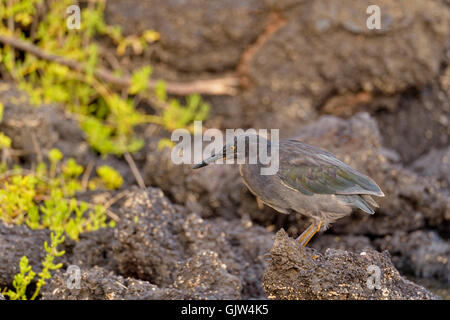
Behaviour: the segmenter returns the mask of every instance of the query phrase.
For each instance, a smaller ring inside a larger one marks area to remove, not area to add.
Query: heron
[[[368,214],[374,214],[374,209],[379,207],[372,196],[383,197],[384,193],[373,179],[359,172],[337,158],[331,153],[323,149],[309,145],[296,139],[288,139],[272,142],[260,135],[242,134],[234,137],[232,142],[227,144],[217,153],[195,165],[193,169],[204,167],[221,159],[236,158],[240,157],[246,161],[239,165],[239,171],[245,185],[259,201],[283,214],[299,213],[311,219],[312,223],[296,240],[304,247],[319,230],[325,230],[335,221],[352,213],[353,209],[359,209]],[[278,151],[278,170],[275,174],[267,175],[261,174],[261,169],[269,165],[258,161],[254,163],[248,162],[251,148],[258,150],[263,146],[270,152]]]

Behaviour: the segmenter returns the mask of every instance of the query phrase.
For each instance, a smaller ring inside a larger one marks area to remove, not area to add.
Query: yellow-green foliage
[[[15,291],[9,290],[3,294],[11,300],[26,300],[26,291],[27,287],[31,282],[34,278],[36,274],[32,269],[32,267],[28,265],[29,259],[25,256],[23,256],[20,261],[19,266],[21,271],[14,277],[13,284]]]
[[[1,123],[3,119],[4,107],[3,103],[0,101],[0,123]]]
[[[4,148],[10,148],[11,146],[11,139],[7,136],[0,132],[0,150]]]
[[[10,148],[11,146],[11,139],[2,132],[0,132],[0,150]],[[0,102],[0,123],[2,122],[3,118],[3,113],[4,107],[2,102]]]
[[[36,205],[34,201],[36,194],[36,189],[37,179],[33,176],[25,176],[17,175],[12,177],[11,177],[9,181],[4,182],[3,186],[0,190],[0,216],[4,222],[18,224],[22,224],[26,219],[26,215],[31,213],[33,217],[33,212]]]
[[[173,141],[167,138],[163,138],[158,141],[157,148],[158,150],[162,150],[167,147],[168,148],[170,149],[175,145]]]
[[[98,79],[94,74],[94,70],[99,67],[100,56],[99,47],[95,39],[108,37],[116,46],[117,55],[123,55],[129,47],[134,54],[140,54],[148,44],[158,40],[160,34],[149,29],[138,36],[123,36],[120,27],[107,25],[104,20],[105,1],[90,1],[90,5],[81,9],[81,30],[71,30],[66,27],[66,8],[75,2],[71,0],[47,0],[48,8],[43,18],[37,18],[36,8],[43,0],[14,0],[0,2],[0,34],[10,35],[33,43],[46,52],[62,56],[77,61],[86,67],[85,72],[72,70],[67,67],[54,62],[45,61],[27,52],[21,60],[8,45],[0,49],[0,62],[22,89],[28,93],[32,102],[38,105],[42,103],[58,103],[68,110],[76,114],[91,146],[102,154],[115,154],[120,155],[126,152],[135,152],[143,146],[143,141],[137,138],[134,132],[135,126],[150,122],[162,125],[171,130],[189,125],[194,119],[203,120],[208,116],[209,106],[197,95],[188,97],[185,105],[175,99],[167,99],[163,82],[156,88],[156,92],[151,93],[167,106],[159,115],[145,115],[135,109],[134,96],[147,90],[148,80],[151,74],[151,67],[147,66],[135,71],[131,77],[131,84],[127,91],[118,92],[113,86]],[[124,70],[113,70],[118,75],[124,74]],[[9,26],[11,19],[14,23],[14,31]]]
[[[114,168],[104,165],[97,168],[97,173],[106,187],[108,189],[112,190],[119,189],[121,186],[123,182],[123,178],[121,177],[120,173],[115,170]]]
[[[32,301],[36,298],[40,291],[41,287],[45,285],[46,281],[51,278],[50,271],[58,269],[62,267],[62,263],[55,264],[54,259],[65,254],[65,251],[58,251],[57,246],[64,242],[63,230],[57,230],[55,233],[51,232],[51,244],[49,247],[47,242],[44,242],[44,248],[47,253],[45,258],[42,264],[43,268],[41,272],[38,274],[39,278],[37,282],[35,291],[31,298]]]
[[[35,171],[27,171],[20,168],[3,173],[2,182],[0,189],[0,219],[8,223],[19,224],[25,224],[34,229],[45,228],[52,230],[64,230],[69,237],[76,240],[81,232],[92,231],[107,226],[107,219],[105,208],[99,205],[94,206],[82,201],[77,201],[74,197],[76,192],[82,190],[80,177],[85,169],[71,158],[64,162],[62,153],[56,149],[52,149],[48,155],[50,166],[40,162]],[[123,180],[119,173],[108,167],[104,166],[100,168],[99,176],[92,179],[103,183],[96,183],[96,187],[102,187],[114,189],[119,188]],[[110,226],[115,225],[112,220]]]
[[[0,220],[14,224],[25,224],[33,229],[45,228],[52,230],[50,247],[45,241],[44,248],[47,254],[42,264],[42,270],[38,275],[35,292],[31,297],[33,301],[38,295],[41,288],[51,276],[50,271],[61,268],[62,264],[55,264],[54,259],[64,254],[64,251],[58,251],[57,246],[64,242],[64,233],[74,240],[78,240],[80,233],[95,230],[107,226],[114,227],[114,221],[107,222],[106,209],[98,204],[94,206],[82,201],[77,201],[74,197],[75,193],[83,189],[80,177],[85,169],[72,158],[63,162],[63,154],[57,149],[53,149],[48,152],[49,167],[43,162],[37,165],[35,171],[25,170],[18,167],[12,170],[3,172],[0,176]],[[10,300],[27,300],[26,291],[27,287],[34,279],[36,274],[28,264],[28,259],[25,255],[20,262],[20,271],[15,277],[13,283],[14,290],[9,290],[4,293]],[[107,166],[100,166],[97,171],[99,175],[91,180],[99,182],[95,186],[115,189],[120,187],[123,180],[118,172]]]
[[[51,242],[50,247],[47,242],[44,242],[44,248],[47,253],[42,265],[42,271],[38,274],[38,278],[35,290],[31,298],[32,301],[37,297],[42,287],[46,284],[46,280],[50,279],[51,277],[50,271],[56,270],[62,267],[62,263],[55,264],[54,259],[65,254],[65,251],[60,251],[57,249],[58,245],[64,242],[63,230],[59,230],[51,233]],[[20,261],[19,265],[20,269],[19,273],[14,278],[13,283],[14,291],[10,289],[3,294],[12,300],[27,300],[26,292],[27,286],[35,279],[36,274],[29,265],[27,256],[23,256]]]

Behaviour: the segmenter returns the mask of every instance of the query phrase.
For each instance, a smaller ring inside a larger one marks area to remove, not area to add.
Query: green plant
[[[11,146],[11,139],[7,136],[4,133],[0,132],[0,150],[1,150],[5,148],[10,148]]]
[[[40,58],[25,50],[23,58],[19,58],[14,49],[7,45],[0,49],[0,62],[19,86],[29,94],[31,102],[37,105],[44,103],[57,103],[76,115],[91,147],[102,154],[110,154],[121,155],[126,152],[132,153],[142,148],[144,142],[135,135],[135,126],[151,122],[162,125],[169,130],[187,126],[194,120],[203,120],[208,116],[209,106],[197,94],[187,97],[185,105],[176,99],[167,99],[164,82],[160,82],[153,92],[147,93],[157,98],[163,108],[159,114],[152,115],[144,114],[136,109],[135,96],[148,92],[148,82],[152,69],[148,65],[132,73],[131,82],[127,90],[118,90],[115,86],[100,79],[95,72],[104,60],[96,39],[103,38],[113,43],[119,56],[128,52],[132,54],[141,54],[145,47],[159,39],[159,33],[148,29],[138,36],[123,36],[120,27],[107,25],[104,20],[105,1],[90,1],[88,5],[81,10],[81,30],[71,30],[66,27],[66,8],[74,2],[70,0],[48,0],[45,14],[37,14],[38,8],[43,11],[42,0],[13,0],[0,2],[0,34],[9,35],[33,43],[45,52],[73,60],[84,68],[71,68],[59,63]],[[114,74],[122,75],[125,70],[115,69]]]
[[[33,300],[38,296],[41,288],[46,284],[46,280],[50,279],[51,275],[50,271],[56,270],[62,267],[62,263],[55,264],[54,262],[55,258],[64,255],[66,251],[60,251],[57,249],[58,245],[64,242],[63,230],[59,230],[50,234],[51,238],[50,247],[47,242],[44,242],[44,248],[47,253],[45,258],[42,262],[42,271],[38,274],[38,278],[35,290],[30,299]],[[27,257],[23,256],[20,261],[19,265],[20,269],[19,273],[14,278],[13,283],[14,291],[10,289],[3,294],[12,300],[27,300],[26,291],[28,286],[35,278],[36,274],[28,263],[29,261]]]
[[[3,103],[0,101],[0,123],[1,123],[3,119],[4,107]]]
[[[115,170],[114,168],[104,165],[97,168],[97,173],[100,178],[106,187],[108,189],[113,190],[118,189],[122,186],[123,182],[123,178],[121,177],[120,173]]]
[[[13,286],[15,289],[15,291],[11,290],[11,289],[3,294],[12,300],[26,300],[26,290],[28,286],[34,278],[36,274],[29,265],[29,261],[27,257],[23,256],[20,261],[19,265],[20,269],[19,273],[15,275],[13,282]]]
[[[19,224],[25,224],[34,229],[45,228],[52,230],[64,230],[69,237],[76,240],[81,232],[93,231],[106,226],[114,226],[114,221],[107,222],[106,209],[100,205],[94,205],[75,199],[75,193],[83,189],[82,182],[80,178],[84,170],[83,166],[79,165],[74,159],[70,158],[64,162],[62,153],[56,149],[51,149],[48,155],[50,167],[43,163],[38,164],[34,171],[24,170],[20,168],[9,171],[1,177],[2,183],[0,190],[0,219],[8,223]],[[119,173],[112,168],[105,166],[97,168],[98,176],[87,182],[92,189],[102,187],[114,189],[119,188],[123,180]]]
[[[171,140],[167,138],[163,138],[158,141],[157,148],[158,150],[162,150],[167,147],[167,148],[172,149],[170,148],[174,147],[175,143]]]
[[[34,199],[37,193],[36,189],[37,181],[36,177],[32,176],[25,176],[17,175],[10,178],[9,181],[4,182],[3,188],[0,189],[0,216],[2,220],[8,223],[21,224],[26,220],[26,216],[29,212],[33,213],[35,205]]]
[[[19,224],[25,224],[33,229],[40,229],[45,228],[51,230],[51,244],[44,243],[44,248],[47,253],[45,260],[42,262],[43,268],[39,274],[34,293],[30,299],[35,299],[46,282],[51,276],[51,271],[60,268],[62,264],[55,264],[54,259],[64,254],[64,251],[58,251],[57,246],[65,241],[64,234],[75,240],[79,239],[80,233],[97,230],[106,226],[114,227],[114,220],[107,221],[106,209],[100,205],[92,205],[86,202],[80,201],[73,197],[77,191],[82,190],[82,184],[79,178],[85,169],[73,159],[63,161],[64,155],[57,149],[51,149],[48,154],[49,166],[43,162],[38,164],[34,171],[27,170],[17,167],[0,175],[0,219],[8,223]],[[20,271],[15,277],[13,283],[14,290],[8,290],[5,294],[9,299],[18,300],[27,299],[26,294],[27,287],[37,275],[28,264],[28,259],[25,255],[19,263]],[[97,181],[96,187],[102,186],[114,188],[119,188],[123,180],[118,172],[107,166],[100,166],[97,171],[99,176],[93,179]]]
[[[45,258],[42,264],[43,268],[41,272],[38,274],[39,278],[37,282],[35,291],[30,300],[34,300],[38,295],[42,286],[44,286],[47,280],[51,278],[50,271],[56,270],[62,267],[62,263],[55,264],[54,259],[61,256],[65,254],[65,251],[58,251],[57,246],[64,242],[63,230],[59,230],[54,233],[51,233],[51,244],[49,247],[47,242],[44,242],[44,248],[47,253]]]

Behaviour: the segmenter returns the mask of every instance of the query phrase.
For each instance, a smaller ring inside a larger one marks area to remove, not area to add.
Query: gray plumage
[[[371,196],[385,196],[380,188],[372,179],[357,171],[338,159],[328,151],[311,146],[295,139],[281,140],[277,145],[259,136],[260,143],[266,143],[269,150],[275,146],[279,146],[279,171],[274,175],[260,175],[260,169],[265,165],[259,164],[239,164],[239,171],[245,184],[252,193],[267,205],[282,213],[288,214],[294,212],[298,212],[311,218],[314,222],[298,239],[304,246],[320,228],[326,229],[329,225],[338,219],[350,214],[354,207],[370,214],[374,213],[373,207],[379,207]],[[248,159],[248,144],[252,143],[248,136],[235,137],[235,145],[233,151],[237,151],[236,147],[243,139],[247,145],[246,159]],[[200,167],[209,164],[208,159],[196,167]],[[224,146],[224,155],[231,146]],[[216,155],[209,159],[217,159]]]

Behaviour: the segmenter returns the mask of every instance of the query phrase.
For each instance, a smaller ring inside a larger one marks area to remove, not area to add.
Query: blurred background
[[[10,298],[74,298],[73,293],[62,290],[54,293],[64,280],[62,273],[71,263],[81,267],[84,281],[97,284],[99,278],[113,280],[137,290],[127,296],[114,286],[99,293],[85,292],[83,298],[108,299],[112,297],[135,298],[152,286],[154,295],[146,298],[267,298],[261,283],[266,264],[263,256],[272,246],[274,234],[282,227],[294,238],[308,226],[308,221],[299,215],[280,215],[270,208],[260,207],[240,179],[236,166],[210,166],[195,172],[188,166],[171,163],[171,131],[181,127],[192,131],[193,120],[202,120],[205,128],[255,128],[280,129],[280,138],[295,137],[333,152],[337,157],[374,178],[386,195],[374,217],[357,212],[336,222],[326,233],[316,236],[310,245],[321,252],[331,247],[356,252],[366,248],[389,252],[392,262],[401,274],[444,298],[449,298],[450,270],[450,2],[446,0],[373,1],[329,0],[96,0],[0,0],[0,184],[0,291]],[[381,29],[368,29],[368,6],[375,4],[380,8]],[[40,274],[31,277],[24,266],[30,265],[36,273],[55,269],[55,276],[39,285]],[[29,284],[13,284],[15,274],[29,275]],[[42,264],[46,256],[55,257],[53,264]],[[53,244],[53,250],[44,251],[43,241]],[[192,267],[195,260],[209,271]],[[148,188],[147,203],[141,189]],[[220,271],[215,266],[223,264],[227,267]]]

